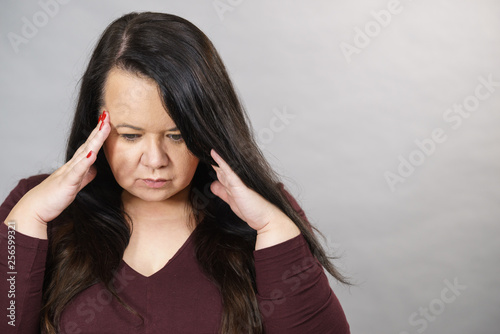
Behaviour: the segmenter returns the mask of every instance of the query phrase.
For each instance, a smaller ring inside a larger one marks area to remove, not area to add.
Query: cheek
[[[198,159],[194,159],[190,161],[190,167],[189,169],[191,174],[191,178],[193,176],[197,168],[199,161]]]
[[[184,178],[188,180],[190,182],[195,172],[199,162],[199,159],[189,153],[186,153],[183,158],[182,169],[184,173]]]
[[[133,152],[122,145],[115,140],[109,139],[104,142],[103,149],[106,157],[112,171],[114,175],[117,180],[128,176],[133,164]]]

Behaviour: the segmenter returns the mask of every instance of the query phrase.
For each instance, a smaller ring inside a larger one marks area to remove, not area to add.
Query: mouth
[[[163,179],[142,179],[143,181],[148,187],[153,188],[160,188],[164,186],[168,181],[169,180]]]

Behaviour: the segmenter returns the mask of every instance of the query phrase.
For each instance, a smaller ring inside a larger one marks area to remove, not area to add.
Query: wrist
[[[9,228],[14,229],[18,232],[23,234],[27,236],[34,237],[40,239],[47,239],[47,225],[45,222],[41,222],[35,214],[29,214],[27,210],[23,210],[22,206],[18,206],[14,206],[14,207],[6,218],[4,222]]]
[[[269,220],[267,224],[257,231],[257,237],[255,250],[257,250],[273,246],[291,239],[299,235],[300,231],[299,229],[291,219],[280,210],[276,209],[271,215]]]

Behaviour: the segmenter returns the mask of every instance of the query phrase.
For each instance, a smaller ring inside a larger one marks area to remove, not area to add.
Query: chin
[[[156,202],[166,200],[170,198],[176,194],[171,194],[164,191],[160,192],[158,191],[155,193],[142,192],[138,194],[132,194],[135,196],[145,201],[150,202]]]

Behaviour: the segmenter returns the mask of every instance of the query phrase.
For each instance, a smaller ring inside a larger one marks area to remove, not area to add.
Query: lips
[[[164,186],[167,182],[167,180],[165,179],[143,179],[144,182],[148,187],[153,188],[160,188]]]

